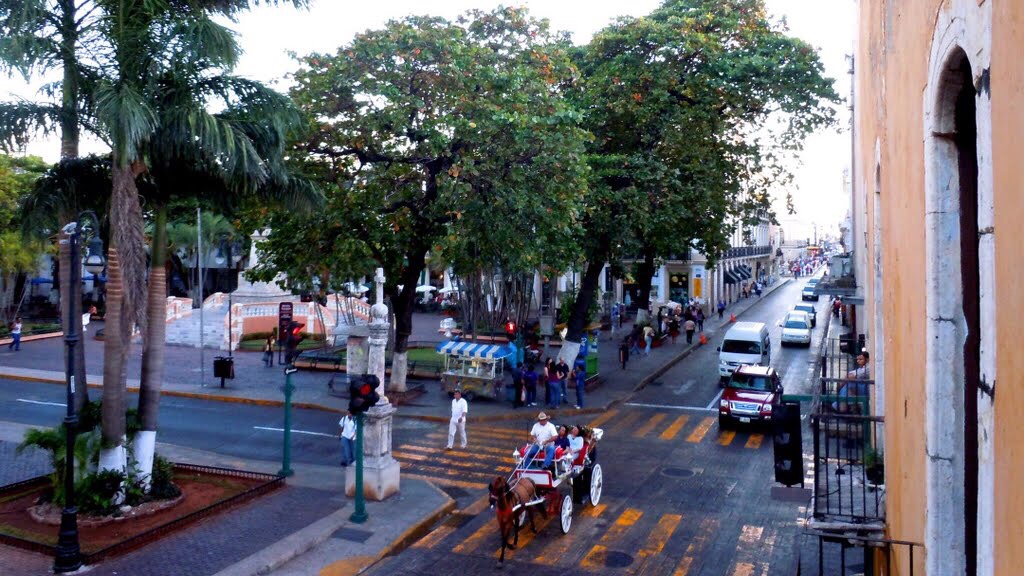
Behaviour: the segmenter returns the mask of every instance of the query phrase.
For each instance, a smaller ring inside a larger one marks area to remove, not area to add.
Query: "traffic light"
[[[505,324],[505,331],[507,335],[511,338],[515,337],[517,328],[516,324],[513,320],[508,320]]]
[[[362,375],[362,376],[350,382],[349,389],[350,396],[349,411],[354,415],[360,414],[365,412],[379,401],[380,397],[376,390],[380,380],[374,375]]]
[[[297,349],[299,345],[304,338],[301,331],[305,324],[293,321],[290,322],[286,336],[286,364],[291,364],[298,354]]]

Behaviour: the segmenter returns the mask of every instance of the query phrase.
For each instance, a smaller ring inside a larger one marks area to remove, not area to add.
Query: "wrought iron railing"
[[[923,546],[919,543],[874,536],[859,535],[855,533],[839,534],[806,529],[802,534],[797,562],[794,573],[803,576],[858,576],[865,575],[886,576],[895,575],[897,567],[901,569],[898,573],[910,576],[915,576],[916,565],[923,560]]]

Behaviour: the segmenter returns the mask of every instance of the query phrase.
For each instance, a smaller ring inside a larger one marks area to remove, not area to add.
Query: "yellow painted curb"
[[[346,558],[335,562],[321,569],[319,573],[320,576],[350,576],[361,573],[378,560],[372,556],[355,556],[357,557]]]
[[[455,500],[450,497],[431,482],[427,481],[426,483],[445,498],[446,502],[437,508],[429,515],[419,522],[409,527],[388,545],[370,562],[355,572],[348,572],[348,574],[357,574],[364,571],[384,558],[401,552],[425,535],[438,520],[454,511],[457,505]],[[329,570],[343,561],[324,568]],[[326,574],[321,570],[321,575]],[[335,572],[329,572],[332,576]]]

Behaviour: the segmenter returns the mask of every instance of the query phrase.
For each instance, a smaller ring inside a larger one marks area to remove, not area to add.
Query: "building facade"
[[[1016,352],[1024,332],[1024,269],[1017,261],[1024,252],[1024,236],[1017,230],[1024,215],[1024,175],[1019,134],[1024,133],[1024,2],[1013,0],[861,0],[855,78],[852,248],[859,292],[864,295],[864,313],[858,331],[866,334],[885,417],[886,536],[922,544],[926,553],[916,557],[915,574],[1019,574],[1024,557],[1024,449],[1019,440],[1024,430],[1024,356]],[[896,557],[895,574],[910,574],[909,557]]]

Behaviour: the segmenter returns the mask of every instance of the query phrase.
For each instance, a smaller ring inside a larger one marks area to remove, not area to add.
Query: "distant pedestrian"
[[[641,335],[641,332],[639,328],[634,328],[633,332],[628,336],[626,340],[629,346],[629,350],[631,354],[639,355],[641,352],[639,346],[639,339]]]
[[[724,299],[720,299],[717,306],[717,310],[718,316],[720,320],[723,319],[724,313],[726,306]]]
[[[650,325],[643,327],[643,331],[644,339],[645,343],[644,356],[649,356],[652,348],[655,331]]]
[[[625,370],[627,362],[628,362],[630,353],[630,347],[628,339],[624,339],[621,343],[619,349],[619,360],[621,364],[622,369]]]
[[[544,375],[546,388],[545,403],[546,407],[551,408],[557,408],[557,401],[556,397],[559,387],[559,380],[558,373],[554,359],[549,357],[546,362]]]
[[[523,371],[521,366],[516,366],[513,370],[512,376],[513,380],[514,395],[513,404],[514,409],[524,406],[525,398],[525,394],[523,378]]]
[[[668,329],[671,339],[672,344],[676,344],[676,339],[679,333],[680,326],[678,318],[673,316],[668,325]]]
[[[695,320],[696,320],[697,328],[698,331],[703,332],[704,330],[705,315],[704,314],[703,309],[698,309]]]
[[[556,372],[558,376],[558,384],[557,395],[555,399],[555,404],[558,405],[564,403],[568,403],[567,394],[567,382],[570,375],[570,369],[564,358],[560,358],[556,366]]]
[[[339,422],[341,445],[341,466],[346,467],[354,462],[356,431],[356,424],[351,412],[346,412]]]
[[[266,367],[273,367],[273,355],[275,340],[272,334],[267,337],[264,345],[263,352],[263,360]]]
[[[536,406],[538,375],[533,364],[529,363],[523,377],[523,381],[525,388],[525,400],[526,406]]]
[[[586,373],[585,366],[581,366],[577,363],[573,369],[573,375],[575,379],[576,393],[576,400],[575,409],[582,409],[584,404],[584,396],[586,380]]]
[[[461,389],[457,387],[453,394],[453,399],[451,405],[451,417],[449,427],[448,440],[446,450],[452,450],[457,431],[461,439],[460,447],[464,450],[467,446],[467,438],[465,424],[466,416],[468,413],[468,405],[466,401],[462,396]]]
[[[22,332],[22,319],[18,316],[10,327],[10,332],[12,339],[11,343],[9,345],[9,350],[20,351],[20,344]]]
[[[694,333],[696,328],[696,324],[692,319],[685,321],[684,328],[686,335],[687,344],[692,344],[693,338]]]

